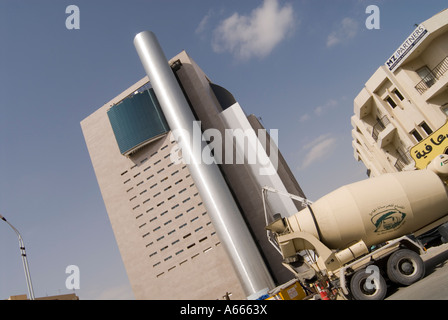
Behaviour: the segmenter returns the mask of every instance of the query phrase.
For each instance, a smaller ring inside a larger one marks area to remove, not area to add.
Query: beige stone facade
[[[93,165],[121,255],[136,298],[141,299],[217,299],[231,291],[233,298],[244,298],[239,282],[226,253],[220,245],[220,241],[215,232],[186,166],[171,162],[169,155],[176,142],[171,142],[169,133],[156,141],[146,146],[130,157],[121,156],[106,113],[109,108],[148,82],[146,77],[133,86],[89,116],[81,124]]]
[[[423,151],[428,142],[440,135],[437,131],[443,127],[447,120],[448,106],[448,10],[444,10],[419,25],[403,42],[386,62],[372,75],[354,101],[354,115],[351,120],[353,128],[352,132],[354,152],[354,157],[364,163],[370,176],[377,176],[384,173],[408,170],[414,170],[423,166],[437,155],[435,151],[424,155]],[[448,149],[448,144],[445,149],[441,149],[444,154]]]

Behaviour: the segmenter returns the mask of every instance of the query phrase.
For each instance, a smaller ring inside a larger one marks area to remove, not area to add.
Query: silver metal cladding
[[[201,161],[201,152],[194,152],[193,143],[189,137],[193,137],[193,125],[195,118],[171,68],[155,35],[148,30],[135,35],[134,43],[136,50],[161,106],[163,112],[172,132],[176,131],[175,139],[182,142],[182,154],[188,153],[189,159],[187,166],[200,193],[211,220],[222,243],[226,249],[231,259],[245,291],[248,297],[266,288],[272,289],[274,284],[272,279],[239,210],[237,205],[217,165],[213,164],[206,164]],[[205,141],[201,141],[200,151],[207,147]]]

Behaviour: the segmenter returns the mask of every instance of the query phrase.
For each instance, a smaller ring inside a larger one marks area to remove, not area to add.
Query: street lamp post
[[[26,254],[25,247],[22,236],[20,235],[19,231],[0,214],[0,219],[6,222],[14,231],[17,235],[18,237],[22,260],[25,273],[26,280],[28,291],[29,297],[30,295],[30,300],[34,300],[34,294],[30,275],[29,268],[29,267]]]

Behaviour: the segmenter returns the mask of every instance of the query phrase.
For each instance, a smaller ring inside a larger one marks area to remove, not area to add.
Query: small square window
[[[410,132],[411,136],[412,134],[414,138],[419,142],[423,140],[422,136],[415,130],[414,130]]]
[[[422,122],[420,125],[420,126],[426,133],[428,135],[432,134],[433,132],[432,130],[426,122]]]
[[[394,101],[389,95],[386,99],[386,100],[391,107],[394,108],[398,105],[394,102]]]
[[[398,89],[396,89],[393,91],[396,96],[397,96],[400,101],[403,101],[404,99],[404,98],[400,92],[399,93]]]

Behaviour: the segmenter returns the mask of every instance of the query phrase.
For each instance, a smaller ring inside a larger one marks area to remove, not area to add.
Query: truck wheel
[[[370,273],[366,272],[366,269],[361,269],[355,273],[351,279],[350,284],[351,293],[354,299],[359,300],[383,300],[387,293],[387,285],[385,280],[383,276],[378,272],[374,273]]]
[[[423,261],[419,255],[413,251],[406,249],[402,249],[393,253],[389,258],[387,264],[387,275],[391,281],[401,285],[408,286],[422,279],[425,273],[425,266]]]

